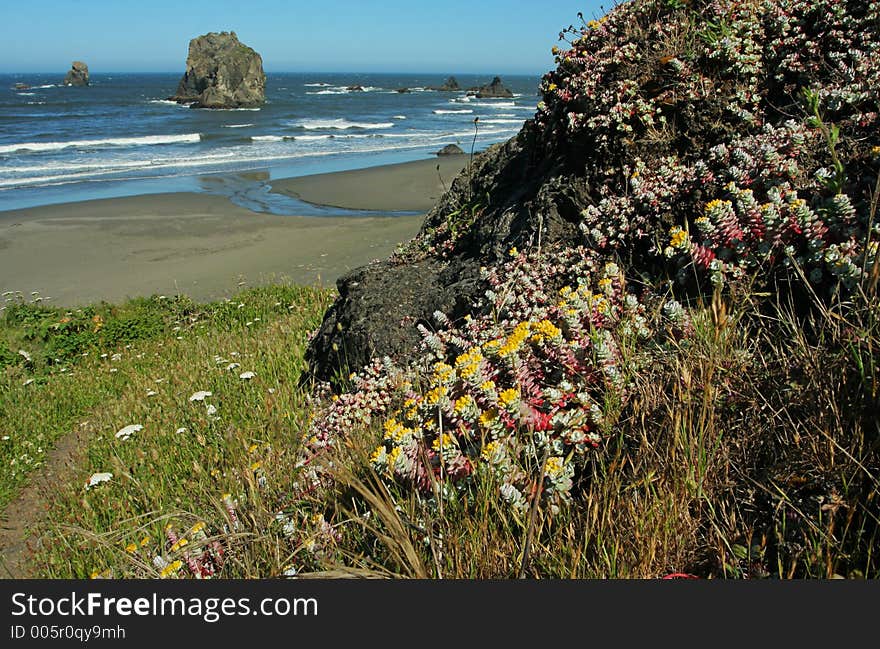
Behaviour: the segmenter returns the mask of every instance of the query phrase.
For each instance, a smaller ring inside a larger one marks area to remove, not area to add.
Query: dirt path
[[[0,578],[26,579],[38,577],[31,559],[41,540],[38,531],[40,523],[44,521],[48,505],[60,487],[70,483],[76,476],[76,470],[87,446],[87,442],[93,431],[87,420],[57,441],[53,450],[47,454],[45,464],[30,475],[28,483],[8,505],[0,517]]]

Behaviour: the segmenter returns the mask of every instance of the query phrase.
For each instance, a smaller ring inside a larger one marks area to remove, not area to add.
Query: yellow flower
[[[457,445],[455,438],[451,435],[447,433],[443,433],[442,435],[434,440],[432,444],[433,450],[438,452],[451,447],[455,448]]]
[[[256,471],[262,467],[262,463],[258,461],[256,462],[255,462],[250,465],[250,469],[253,471]]]
[[[190,531],[189,535],[194,535],[200,532],[206,527],[205,523],[200,521],[196,523]]]
[[[387,464],[387,471],[389,475],[393,475],[394,469],[396,464],[402,453],[400,447],[395,447],[388,453]]]
[[[496,408],[491,408],[481,413],[479,418],[479,422],[482,427],[487,428],[491,427],[498,418],[498,412]]]
[[[532,328],[535,333],[533,338],[537,338],[538,342],[545,339],[551,340],[561,336],[561,330],[548,320],[545,319],[533,325]]]
[[[517,257],[519,253],[518,249],[514,246],[509,249],[508,254],[512,257]]]
[[[552,91],[551,92],[557,89],[557,85],[555,83],[551,83],[548,87],[548,91]]]
[[[175,543],[171,547],[171,551],[175,552],[179,550],[183,547],[189,544],[188,540],[185,538],[181,538]]]
[[[384,445],[380,445],[375,449],[371,455],[369,460],[371,464],[377,464],[382,457],[386,454],[386,450]]]
[[[252,444],[248,449],[248,453],[253,453],[259,448],[258,444]]]
[[[490,393],[494,391],[496,387],[495,383],[491,380],[487,380],[480,385],[480,390],[487,393]]]
[[[880,146],[873,146],[871,150],[871,155],[874,157],[880,157]]]
[[[469,409],[476,406],[474,399],[469,395],[465,395],[456,400],[454,406],[454,410],[455,414],[460,415]]]
[[[413,430],[404,426],[393,417],[385,422],[384,427],[385,432],[384,439],[399,443],[407,434],[411,434]]]
[[[138,547],[136,543],[129,543],[125,548],[125,550],[129,553],[134,553],[137,551]]]
[[[452,367],[445,363],[439,362],[434,364],[434,378],[435,382],[443,384],[448,382],[453,378],[454,372]]]
[[[166,578],[178,571],[182,566],[182,561],[176,560],[167,565],[166,567],[161,570],[160,575],[161,578]]]
[[[706,213],[717,209],[726,205],[731,205],[730,201],[726,201],[721,199],[714,199],[707,204],[705,209]]]
[[[562,472],[564,464],[562,457],[552,457],[547,460],[545,467],[545,475],[552,477],[554,477]]]
[[[501,447],[500,441],[496,440],[489,443],[484,446],[481,452],[481,458],[487,462],[491,462],[496,455],[498,451]]]
[[[503,407],[509,407],[513,404],[517,403],[520,397],[519,393],[516,389],[510,388],[501,392],[499,396],[499,400]]]
[[[446,396],[446,388],[443,386],[438,386],[428,392],[425,396],[426,401],[431,405],[437,405],[440,401],[440,400]]]
[[[682,247],[687,240],[687,233],[677,225],[670,230],[670,245],[674,248],[678,248]]]
[[[151,540],[149,536],[145,536],[145,537],[141,539],[140,544],[143,548],[144,547],[149,544],[150,540]]]

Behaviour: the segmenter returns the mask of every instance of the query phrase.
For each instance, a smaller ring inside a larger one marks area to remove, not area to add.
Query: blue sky
[[[383,2],[348,0],[140,0],[34,0],[19,3],[6,0],[0,21],[0,72],[53,72],[66,70],[73,59],[85,60],[93,73],[127,71],[183,71],[189,39],[209,31],[235,30],[241,40],[262,54],[266,71],[345,71],[539,74],[554,66],[550,49],[557,41],[559,29],[577,21],[578,10],[588,18],[600,12],[598,0],[438,0],[434,2],[387,0]]]

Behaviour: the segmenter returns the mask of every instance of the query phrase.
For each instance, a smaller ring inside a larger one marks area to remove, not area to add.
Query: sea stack
[[[476,98],[513,98],[513,93],[503,85],[500,77],[496,76],[490,83],[479,88],[476,93]]]
[[[457,91],[461,90],[460,86],[458,82],[454,76],[449,76],[444,84],[438,87],[429,87],[429,89],[439,91],[448,92]]]
[[[190,40],[185,74],[179,83],[176,94],[168,99],[197,108],[221,109],[226,108],[242,108],[260,106],[265,100],[265,77],[260,54],[240,41],[234,32],[212,32]]]
[[[89,86],[89,71],[86,63],[79,61],[73,61],[71,68],[67,73],[63,82],[64,86]]]

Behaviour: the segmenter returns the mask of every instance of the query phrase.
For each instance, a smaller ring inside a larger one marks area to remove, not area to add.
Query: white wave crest
[[[377,123],[367,122],[356,122],[347,120],[343,118],[338,119],[320,120],[303,120],[291,122],[290,125],[302,128],[308,130],[342,130],[355,128],[362,129],[388,129],[394,126],[394,122],[381,122]]]
[[[117,146],[137,146],[200,142],[200,134],[182,134],[180,135],[162,135],[122,138],[112,138],[97,140],[85,140],[58,142],[31,142],[0,146],[0,154],[7,154],[21,151],[42,152],[59,150],[74,147]]]
[[[245,128],[252,127],[255,125],[251,123],[247,123],[249,124],[236,124],[224,125],[223,128],[231,128],[235,129],[240,128]]]
[[[291,136],[265,135],[260,136],[251,136],[251,141],[277,142],[288,140],[292,140],[295,139]]]
[[[438,115],[449,114],[472,114],[474,111],[471,109],[465,109],[449,110],[440,109],[436,110],[433,110],[433,113]]]

